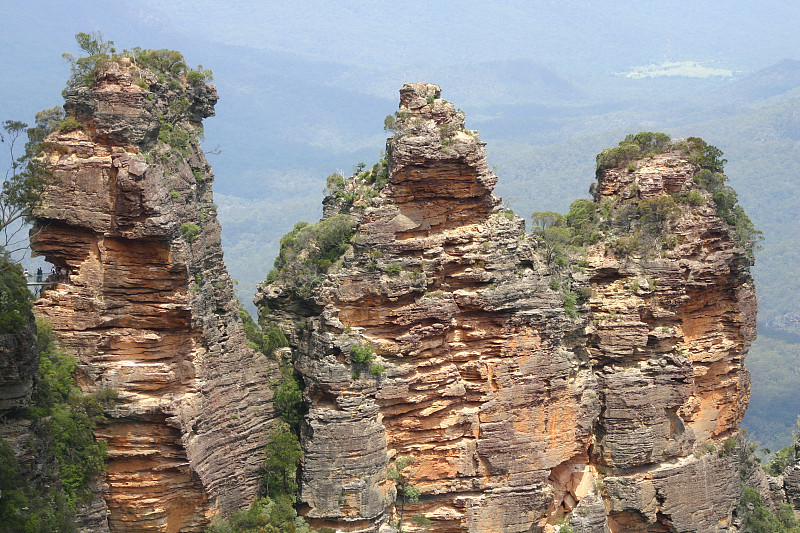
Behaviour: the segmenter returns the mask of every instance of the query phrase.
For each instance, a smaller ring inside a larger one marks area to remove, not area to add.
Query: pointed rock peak
[[[464,128],[464,114],[451,103],[441,98],[441,87],[428,83],[404,84],[400,92],[400,105],[395,117],[387,117],[387,126],[396,132],[387,144],[390,166],[389,181],[391,185],[388,196],[413,223],[409,223],[413,233],[420,231],[425,233],[482,221],[499,206],[499,200],[491,193],[498,179],[488,167],[483,143],[476,131]]]
[[[431,100],[440,98],[441,92],[441,87],[436,84],[424,83],[406,83],[400,91],[401,102],[399,107],[411,110],[418,110],[429,104]]]
[[[406,83],[400,91],[400,102],[399,109],[396,114],[398,127],[420,125],[420,119],[431,119],[439,126],[446,125],[454,132],[460,130],[464,130],[464,113],[460,110],[456,109],[454,105],[441,97],[441,89],[438,85],[427,83]]]

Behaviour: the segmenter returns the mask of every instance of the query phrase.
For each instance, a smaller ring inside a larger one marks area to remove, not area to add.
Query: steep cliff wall
[[[108,442],[107,501],[111,531],[203,531],[211,513],[239,508],[253,499],[258,489],[265,425],[272,417],[270,378],[273,365],[247,346],[230,280],[223,263],[220,236],[211,186],[214,177],[197,140],[203,118],[212,115],[217,96],[214,86],[134,66],[127,58],[101,68],[92,87],[77,86],[66,93],[65,111],[80,127],[63,128],[47,138],[45,160],[54,176],[44,195],[31,235],[33,251],[68,272],[66,278],[42,294],[34,311],[51,322],[68,350],[77,356],[80,386],[86,392],[117,391],[118,397],[97,437]]]
[[[37,369],[38,358],[36,353],[35,338],[35,326],[32,316],[21,332],[11,333],[0,333],[0,413],[10,410],[27,406],[30,401]]]
[[[352,246],[339,258],[319,263],[320,238],[295,251],[298,234],[286,239],[276,272],[255,296],[263,316],[289,332],[309,411],[302,429],[302,511],[313,523],[350,531],[375,531],[403,518],[403,531],[421,530],[426,519],[434,532],[553,531],[565,519],[580,531],[723,531],[730,525],[740,488],[734,436],[749,396],[748,373],[741,364],[755,333],[755,302],[747,252],[736,245],[729,225],[718,217],[710,193],[694,183],[701,166],[688,161],[688,149],[675,146],[623,169],[611,168],[600,175],[595,201],[577,204],[573,214],[534,235],[525,233],[524,223],[491,194],[497,179],[489,170],[478,134],[464,128],[464,116],[431,84],[407,84],[401,91],[400,109],[389,125],[397,130],[388,143],[388,184],[382,188],[379,165],[337,186],[334,178],[318,237],[335,221],[348,220],[353,228]],[[323,274],[308,274],[311,263]]]

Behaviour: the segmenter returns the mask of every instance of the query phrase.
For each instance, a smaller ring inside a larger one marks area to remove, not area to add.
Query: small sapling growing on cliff
[[[404,456],[398,456],[394,461],[394,465],[390,467],[387,473],[387,477],[395,482],[395,486],[397,490],[397,496],[400,506],[400,514],[397,526],[399,532],[402,532],[402,526],[405,508],[407,503],[416,503],[419,499],[421,493],[420,489],[410,483],[411,473],[408,468],[416,462],[416,457],[409,455]]]
[[[288,424],[281,420],[276,420],[272,424],[267,437],[267,443],[265,449],[266,458],[265,465],[265,478],[266,492],[273,498],[285,495],[293,496],[297,491],[296,473],[302,453],[298,438],[292,433]]]
[[[191,223],[183,223],[180,228],[180,232],[182,236],[186,241],[190,243],[194,241],[200,232],[200,228],[197,224]]]

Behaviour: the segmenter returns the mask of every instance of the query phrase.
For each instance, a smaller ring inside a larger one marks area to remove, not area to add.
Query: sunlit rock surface
[[[66,93],[66,113],[83,123],[83,129],[50,135],[45,160],[53,174],[31,233],[33,250],[69,273],[67,278],[45,292],[35,307],[36,314],[51,321],[68,351],[78,356],[79,383],[84,392],[116,391],[119,399],[107,411],[108,421],[96,434],[108,443],[107,502],[111,531],[204,531],[210,515],[247,506],[259,490],[265,426],[273,418],[269,385],[273,365],[247,346],[230,278],[223,263],[219,227],[211,187],[213,175],[196,138],[203,118],[212,115],[217,96],[213,85],[187,83],[184,78],[171,85],[123,61],[122,65],[112,62],[99,75],[95,87],[74,89]],[[186,136],[169,136],[168,131],[188,132]],[[133,82],[142,79],[149,90]]]
[[[618,253],[613,232],[589,247],[584,263],[570,271],[577,312],[565,308],[565,298],[541,241],[525,233],[524,222],[491,194],[497,179],[488,167],[479,135],[464,128],[464,115],[440,96],[440,88],[430,84],[408,84],[402,88],[394,135],[388,142],[389,182],[377,196],[348,205],[343,196],[326,198],[326,218],[347,211],[357,222],[352,248],[321,278],[301,290],[285,278],[261,285],[255,303],[290,335],[309,411],[302,429],[303,450],[301,510],[312,523],[345,531],[376,531],[403,518],[403,531],[423,530],[411,517],[424,514],[435,532],[507,532],[552,531],[565,519],[578,531],[726,531],[741,490],[737,455],[726,451],[725,440],[734,436],[749,399],[749,378],[742,361],[755,334],[755,299],[746,251],[736,246],[706,193],[701,205],[681,203],[669,229],[675,240],[651,253]],[[674,151],[639,161],[636,169],[613,169],[600,176],[595,202],[609,204],[698,190],[692,179],[699,169]],[[401,472],[422,492],[418,502],[402,505],[391,472],[396,457],[411,455],[416,461]],[[352,347],[372,347],[377,354],[369,364],[354,363]],[[352,178],[344,190],[357,190]]]

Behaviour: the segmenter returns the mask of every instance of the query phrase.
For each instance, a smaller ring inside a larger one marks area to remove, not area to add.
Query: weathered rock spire
[[[289,331],[309,410],[303,430],[302,511],[314,523],[348,531],[375,531],[401,517],[424,516],[436,532],[507,532],[552,531],[561,519],[581,531],[718,531],[730,524],[740,489],[737,454],[729,453],[750,392],[743,359],[754,336],[755,302],[746,251],[736,246],[727,223],[718,217],[708,192],[699,188],[694,179],[700,169],[677,144],[626,169],[606,169],[595,202],[583,200],[555,232],[524,233],[524,223],[491,194],[497,178],[489,171],[479,135],[464,128],[464,116],[430,84],[405,84],[399,109],[387,123],[396,132],[387,145],[389,174],[386,186],[374,195],[374,170],[354,175],[326,200],[326,217],[348,212],[355,225],[351,248],[324,273],[303,286],[280,274],[260,288],[256,301],[267,317]],[[554,257],[555,238],[584,244],[585,258]],[[422,492],[418,502],[403,501],[405,482]],[[402,456],[413,456],[414,462],[395,475]]]
[[[78,121],[81,127],[54,133],[48,138],[45,159],[54,176],[36,213],[36,225],[31,234],[33,251],[69,272],[69,279],[46,291],[36,305],[36,314],[51,321],[68,351],[78,356],[80,388],[89,393],[112,390],[119,395],[97,437],[107,441],[109,454],[106,497],[111,531],[204,531],[211,513],[247,506],[259,490],[265,425],[271,418],[270,363],[247,347],[229,275],[222,261],[219,226],[211,189],[213,174],[196,138],[202,118],[212,115],[217,96],[213,86],[189,82],[183,74],[160,76],[125,59],[111,62],[98,73],[95,86],[74,88],[66,94],[66,115]]]

